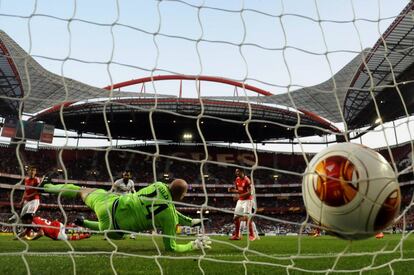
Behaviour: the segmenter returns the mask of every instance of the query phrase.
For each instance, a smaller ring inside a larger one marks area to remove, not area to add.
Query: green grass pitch
[[[52,274],[56,275],[74,274],[74,266],[77,274],[115,274],[112,268],[116,269],[116,274],[161,274],[161,268],[164,274],[203,274],[221,274],[285,274],[360,274],[358,270],[363,269],[363,274],[414,274],[414,237],[410,236],[400,243],[402,235],[386,235],[382,240],[373,238],[363,241],[350,242],[327,236],[315,238],[306,236],[298,237],[293,236],[263,237],[259,240],[250,243],[248,249],[246,237],[241,241],[229,241],[227,237],[213,237],[213,248],[204,255],[202,251],[181,254],[164,252],[160,237],[154,237],[161,249],[159,254],[151,237],[147,236],[138,236],[136,240],[127,239],[109,242],[104,240],[102,236],[96,235],[86,240],[70,242],[71,248],[67,243],[60,241],[53,241],[44,237],[38,240],[25,243],[13,240],[11,236],[0,236],[0,274],[12,275],[17,274],[28,274],[27,266],[32,274]],[[189,240],[178,240],[182,242]],[[111,258],[113,264],[111,268]]]

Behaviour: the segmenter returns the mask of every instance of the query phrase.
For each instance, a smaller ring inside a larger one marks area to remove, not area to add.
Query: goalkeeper
[[[166,251],[184,252],[199,249],[210,248],[211,241],[207,238],[197,239],[186,244],[177,244],[175,240],[176,228],[177,224],[191,226],[201,224],[201,219],[192,219],[176,211],[173,201],[181,201],[184,197],[187,191],[188,186],[185,180],[177,179],[168,185],[161,182],[156,182],[134,193],[122,195],[111,193],[103,189],[87,188],[80,187],[73,184],[44,184],[44,190],[49,193],[62,193],[62,197],[73,198],[80,196],[87,206],[94,211],[98,218],[98,221],[92,221],[84,220],[83,226],[98,231],[111,230],[107,234],[109,238],[119,239],[123,237],[123,233],[115,230],[121,230],[139,232],[156,228],[160,228],[163,232],[164,236],[163,240]]]

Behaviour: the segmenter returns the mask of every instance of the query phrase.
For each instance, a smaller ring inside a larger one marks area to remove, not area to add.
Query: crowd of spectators
[[[306,163],[302,154],[272,154],[258,151],[258,168],[253,170],[249,169],[254,163],[254,155],[246,150],[236,150],[228,148],[209,148],[209,162],[201,162],[205,159],[203,147],[175,147],[161,146],[159,154],[155,154],[155,148],[151,146],[143,146],[126,149],[100,150],[67,150],[43,149],[39,151],[17,150],[13,148],[0,148],[0,170],[2,183],[14,184],[19,183],[20,179],[3,174],[21,175],[26,165],[36,165],[40,175],[50,171],[57,171],[53,178],[81,181],[93,181],[92,185],[110,190],[110,182],[120,177],[123,170],[127,169],[131,170],[136,183],[143,185],[159,180],[167,182],[174,178],[183,178],[190,183],[189,194],[184,201],[184,205],[176,205],[183,212],[191,216],[198,216],[197,211],[206,203],[211,208],[210,213],[212,222],[205,227],[210,232],[226,233],[232,225],[232,210],[236,204],[227,192],[227,186],[233,184],[235,166],[246,167],[247,175],[252,178],[256,186],[257,202],[257,213],[269,218],[257,218],[256,222],[261,231],[272,232],[294,232],[299,230],[300,224],[306,217],[302,197],[291,193],[301,194],[301,174],[305,171]],[[41,216],[52,219],[64,219],[58,207],[59,203],[64,206],[68,221],[73,221],[79,213],[94,219],[94,214],[86,208],[80,199],[72,200],[61,198],[59,202],[56,195],[43,194],[41,200]],[[395,149],[394,159],[401,170],[410,166],[411,148],[405,145]],[[0,189],[0,221],[4,221],[10,215],[11,189]],[[414,190],[411,185],[402,186],[403,209],[410,204]],[[410,210],[406,215],[407,226],[414,224],[414,211]],[[13,194],[13,200],[18,208],[22,192],[16,190]],[[412,180],[412,173],[405,173],[403,179]],[[267,197],[261,196],[265,194],[281,194]],[[388,150],[381,151],[387,158]],[[58,160],[61,153],[62,161]],[[228,162],[222,162],[224,157]],[[403,224],[397,224],[401,229]],[[312,157],[307,155],[308,160]]]

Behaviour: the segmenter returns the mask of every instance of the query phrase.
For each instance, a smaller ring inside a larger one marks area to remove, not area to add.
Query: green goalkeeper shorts
[[[88,195],[85,200],[85,204],[94,211],[98,219],[99,223],[99,231],[110,230],[114,230],[114,217],[112,213],[113,211],[113,205],[114,201],[118,199],[119,195],[112,193],[110,193],[105,190],[101,189],[97,189]],[[107,234],[109,238],[117,239],[122,238],[123,234],[115,232],[108,232]]]

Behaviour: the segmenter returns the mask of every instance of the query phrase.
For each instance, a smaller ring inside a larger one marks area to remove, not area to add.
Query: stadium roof
[[[108,97],[109,93],[107,90],[91,86],[69,78],[54,74],[46,70],[29,55],[13,40],[3,31],[0,30],[0,103],[0,107],[7,106],[6,109],[0,108],[0,114],[6,115],[11,112],[16,113],[18,107],[24,96],[24,112],[31,114],[36,113],[50,107],[61,103],[65,101],[73,101],[103,97]],[[137,96],[137,93],[130,93],[113,91],[113,97]],[[6,96],[12,97],[12,100],[1,100]],[[143,95],[139,96],[152,96],[149,94]]]
[[[382,121],[388,121],[414,112],[414,98],[409,91],[413,85],[410,80],[414,75],[413,59],[412,54],[414,50],[412,46],[414,25],[411,15],[414,5],[411,0],[407,6],[375,44],[372,50],[365,50],[359,54],[348,64],[330,79],[316,86],[303,88],[289,93],[259,97],[250,97],[251,102],[264,103],[270,103],[294,108],[304,112],[309,112],[333,122],[347,122],[349,129],[359,128],[368,125],[375,125],[374,121],[378,118],[372,98],[371,92],[375,95]],[[25,95],[32,93],[25,101],[24,111],[28,113],[35,113],[51,106],[59,105],[63,102],[70,104],[75,101],[104,97],[109,93],[102,89],[89,86],[80,82],[50,73],[43,68],[12,40],[5,33],[0,31],[0,42],[10,55],[10,58],[2,57],[1,70],[15,77],[14,88],[18,86],[20,79],[20,90],[14,90],[15,96]],[[131,96],[136,97],[143,94],[119,92],[114,92],[115,97]],[[229,100],[238,101],[239,97],[208,97],[213,100]],[[9,100],[7,111],[17,107]],[[27,68],[30,78],[29,86],[25,63],[27,61]],[[67,99],[63,79],[67,85]],[[7,85],[10,94],[12,84]],[[0,96],[7,93],[3,88]],[[374,86],[371,90],[371,80]],[[3,106],[8,101],[2,101]]]
[[[414,50],[413,44],[414,38],[414,21],[413,17],[414,1],[410,2],[379,39],[360,66],[352,81],[344,103],[344,116],[350,128],[357,128],[375,123],[378,118],[373,99],[375,96],[380,113],[382,121],[390,121],[402,116],[409,115],[414,112],[414,97],[412,92],[414,75],[414,60],[413,56]],[[407,108],[407,114],[404,108]]]
[[[2,68],[15,83],[9,83],[7,87],[15,93],[10,95],[14,100],[2,100],[2,104],[7,103],[8,111],[13,110],[15,114],[20,103],[24,98],[24,113],[40,113],[32,118],[36,121],[42,120],[61,128],[62,124],[59,118],[60,109],[63,105],[66,128],[82,133],[86,132],[107,136],[105,123],[103,117],[104,110],[110,110],[109,115],[116,118],[116,126],[110,125],[112,137],[139,139],[153,139],[148,116],[154,105],[154,99],[146,100],[142,96],[152,96],[151,94],[114,92],[112,102],[103,103],[96,99],[108,97],[109,86],[104,89],[93,87],[74,80],[51,73],[43,68],[6,34],[0,30],[0,41],[3,51],[3,59]],[[298,115],[301,119],[301,126],[298,130],[297,135],[302,136],[321,134],[325,132],[338,132],[337,128],[316,115],[304,110],[300,112],[289,110],[285,108],[257,105],[252,105],[252,120],[269,120],[265,125],[257,126],[260,122],[252,121],[249,125],[253,140],[258,141],[281,138],[292,137],[296,134],[292,130],[297,123]],[[203,118],[205,138],[211,141],[226,141],[245,142],[249,140],[242,122],[248,119],[249,112],[248,103],[222,101],[215,101],[204,99],[203,104],[206,117]],[[154,119],[158,125],[165,124],[157,136],[158,139],[181,141],[182,133],[176,129],[189,129],[194,135],[193,140],[198,141],[202,138],[198,135],[195,120],[202,110],[198,99],[186,99],[170,97],[166,100],[161,100],[164,95],[159,95],[158,104],[154,117],[167,119],[165,123],[160,119]],[[264,95],[271,95],[270,93],[255,87],[226,79],[206,76],[154,76],[154,77],[135,80],[119,83],[122,87],[138,81],[144,82],[177,78],[219,82],[225,84],[242,86]],[[134,122],[139,131],[131,131],[130,121]],[[175,125],[169,126],[170,121],[177,121]],[[2,90],[2,95],[6,94],[6,90]],[[2,115],[7,114],[3,110]]]
[[[251,120],[249,120],[249,104],[242,102],[203,99],[201,105],[199,99],[193,98],[166,98],[158,99],[149,98],[145,99],[121,99],[117,100],[67,104],[62,109],[66,128],[81,133],[99,134],[108,137],[107,125],[113,138],[119,138],[143,140],[153,140],[154,136],[151,127],[153,126],[156,139],[180,142],[186,141],[184,134],[190,134],[187,141],[202,141],[198,130],[199,126],[205,141],[234,142],[250,142],[246,129],[251,135],[253,141],[258,142],[280,138],[290,138],[295,136],[294,129],[300,115],[300,127],[296,129],[299,136],[322,135],[327,132],[339,132],[339,130],[328,122],[307,112],[299,112],[286,108],[281,108],[259,104],[250,104],[251,112]],[[32,120],[41,121],[61,127],[60,113],[61,107],[58,106],[35,115]],[[245,124],[248,119],[249,123]]]
[[[414,60],[413,56],[414,50],[413,44],[414,38],[414,21],[413,17],[414,1],[411,1],[378,40],[372,49],[365,49],[330,79],[316,86],[303,88],[287,93],[265,97],[252,97],[251,101],[273,103],[310,111],[333,122],[346,122],[349,129],[361,128],[368,125],[375,126],[378,118],[370,91],[375,95],[382,121],[390,121],[414,112],[414,97],[410,91],[414,88],[413,80],[414,76]]]
[[[13,61],[9,56],[9,53],[5,45],[0,40],[0,109],[3,114],[8,115],[12,115],[17,113],[19,105],[18,101],[6,99],[9,98],[18,98],[22,97],[22,91],[20,78],[16,68]]]

